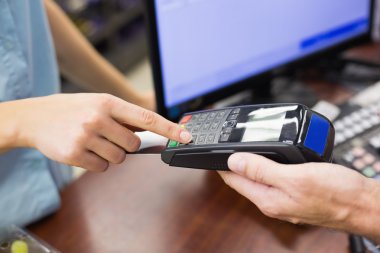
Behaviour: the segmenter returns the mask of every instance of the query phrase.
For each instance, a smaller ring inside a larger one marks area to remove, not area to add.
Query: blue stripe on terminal
[[[316,152],[317,153],[321,156],[323,156],[326,145],[329,132],[330,125],[328,121],[320,116],[316,115],[318,114],[313,114],[311,120],[304,145],[306,147]]]

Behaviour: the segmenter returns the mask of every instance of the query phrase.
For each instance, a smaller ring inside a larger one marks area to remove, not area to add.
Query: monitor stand
[[[303,104],[309,107],[314,106],[318,101],[316,94],[301,82],[292,80],[293,79],[282,77],[284,78],[276,78],[271,81],[258,83],[256,82],[252,86],[256,88],[250,90],[246,90],[239,93],[226,98],[219,101],[211,106],[214,108],[222,108],[231,106],[235,106],[257,104],[280,103],[298,103]]]
[[[292,78],[282,77],[278,77],[273,79],[270,83],[266,85],[262,85],[261,88],[254,89],[252,92],[252,102],[256,104],[259,103],[299,103],[311,107],[315,105],[318,101],[316,94],[304,84],[300,81],[294,80]]]

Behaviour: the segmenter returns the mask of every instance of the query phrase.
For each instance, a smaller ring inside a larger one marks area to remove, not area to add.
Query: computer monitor
[[[158,109],[159,113],[170,119],[175,119],[187,110],[193,110],[239,91],[248,87],[254,88],[260,78],[267,77],[277,69],[286,66],[291,66],[304,60],[348,47],[365,40],[370,40],[373,3],[371,0],[346,0],[342,1],[320,0],[268,0],[262,1],[236,0],[146,0],[151,56]]]

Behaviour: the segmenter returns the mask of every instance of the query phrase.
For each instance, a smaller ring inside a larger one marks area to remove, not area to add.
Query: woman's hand
[[[143,129],[151,131],[183,143],[191,141],[191,135],[177,125],[152,112],[126,102],[113,96],[105,94],[61,94],[38,98],[29,99],[12,103],[22,103],[18,111],[18,132],[19,146],[23,146],[37,148],[49,158],[67,164],[82,167],[94,171],[103,171],[107,169],[110,163],[118,164],[124,161],[127,152],[136,152],[140,145],[140,140],[128,126],[134,129]]]
[[[220,172],[222,177],[226,183],[251,201],[267,216],[295,223],[304,223],[340,229],[380,239],[380,219],[379,182],[369,179],[350,169],[338,165],[318,163],[313,163],[298,165],[285,165],[276,163],[263,157],[251,154],[235,154],[229,158],[229,168],[234,172]]]

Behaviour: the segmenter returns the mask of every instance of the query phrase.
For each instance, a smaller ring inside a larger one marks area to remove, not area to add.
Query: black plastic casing
[[[335,132],[333,125],[328,119],[303,105],[295,104],[274,104],[270,105],[260,105],[224,108],[231,109],[253,107],[272,107],[296,105],[300,108],[299,127],[295,140],[292,144],[288,141],[284,142],[233,142],[203,145],[182,145],[175,148],[167,148],[160,154],[163,161],[171,166],[211,170],[229,170],[227,163],[228,159],[232,154],[240,152],[251,153],[261,155],[279,163],[286,164],[298,164],[310,162],[332,162],[332,157],[334,144]],[[311,122],[311,118],[314,113],[328,122],[329,122],[329,130],[324,151],[322,156],[304,145],[304,143]],[[183,116],[215,111],[216,110],[210,110],[198,112],[188,113]]]

